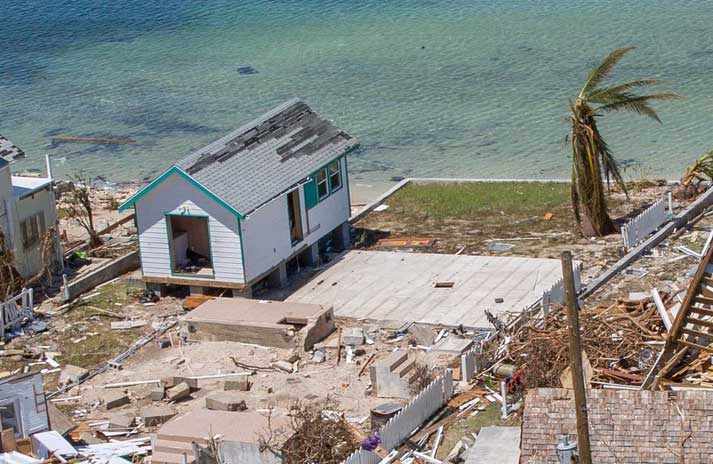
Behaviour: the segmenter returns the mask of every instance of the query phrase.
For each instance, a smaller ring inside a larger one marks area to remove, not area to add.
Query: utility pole
[[[569,346],[571,370],[573,381],[576,412],[577,438],[578,450],[581,464],[592,464],[589,430],[588,425],[588,413],[583,371],[580,338],[578,305],[572,263],[572,256],[570,252],[566,251],[562,253],[561,258],[568,324]]]

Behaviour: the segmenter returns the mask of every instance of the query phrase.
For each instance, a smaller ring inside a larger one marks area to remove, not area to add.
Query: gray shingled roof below
[[[320,168],[358,145],[356,140],[321,117],[299,99],[292,99],[244,126],[188,156],[175,165],[181,169],[242,214],[246,215],[260,206],[304,179]]]
[[[18,147],[9,140],[1,135],[0,136],[0,168],[4,165],[3,161],[11,162],[24,157],[25,155],[24,151]]]
[[[701,463],[710,462],[713,455],[713,392],[703,390],[677,391],[655,391],[588,389],[587,394],[590,437],[593,463],[602,464],[675,463]],[[523,417],[521,444],[522,461],[531,464],[559,464],[556,450],[559,437],[568,433],[570,441],[576,443],[576,414],[572,390],[543,388],[529,390],[526,395]]]

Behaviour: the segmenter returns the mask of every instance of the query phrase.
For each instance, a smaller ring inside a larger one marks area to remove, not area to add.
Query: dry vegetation
[[[387,199],[388,210],[370,214],[355,224],[361,234],[357,247],[372,248],[382,238],[401,238],[428,237],[436,240],[432,247],[414,248],[414,251],[489,255],[493,254],[544,257],[557,257],[563,248],[587,244],[591,241],[579,237],[570,204],[570,185],[558,183],[463,183],[459,184],[409,184]],[[613,191],[608,200],[613,216],[623,220],[624,216],[647,206],[657,197],[664,195],[665,188],[659,181],[630,185],[630,201],[621,192]],[[511,250],[497,253],[488,249],[488,244],[498,241],[515,245]],[[606,257],[615,258],[616,254],[613,248]]]

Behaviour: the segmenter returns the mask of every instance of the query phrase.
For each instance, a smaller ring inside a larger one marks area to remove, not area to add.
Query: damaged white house
[[[45,177],[33,177],[15,176],[11,174],[10,164],[4,156],[0,156],[0,228],[5,238],[5,246],[14,252],[15,266],[23,278],[30,278],[39,272],[42,266],[41,253],[42,244],[47,231],[57,222],[56,202],[53,187],[53,181],[50,173]],[[61,249],[57,237],[55,259],[61,259]]]
[[[321,117],[302,101],[292,99],[178,162],[120,206],[120,212],[133,207],[136,215],[143,278],[149,288],[162,289],[167,285],[189,286],[192,292],[201,293],[214,289],[249,296],[253,285],[266,278],[275,286],[283,285],[287,278],[287,264],[296,259],[307,266],[319,260],[319,242],[332,238],[336,248],[348,247],[350,206],[346,155],[359,145],[355,139]]]

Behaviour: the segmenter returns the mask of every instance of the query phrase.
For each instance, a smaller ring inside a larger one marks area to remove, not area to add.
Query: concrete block
[[[319,247],[318,243],[315,243],[308,248],[305,252],[306,259],[307,265],[316,267],[320,264]]]
[[[183,383],[187,380],[183,377],[177,376],[172,376],[168,377],[165,377],[161,379],[161,385],[162,385],[166,388],[172,388],[181,383]]]
[[[160,425],[168,421],[178,413],[169,406],[157,406],[155,407],[146,407],[141,410],[141,416],[145,425],[148,426],[153,426]]]
[[[239,396],[236,392],[217,391],[210,394],[206,397],[206,408],[210,410],[223,411],[245,411],[247,408],[245,400]]]
[[[164,399],[165,395],[165,389],[162,387],[156,387],[150,391],[149,398],[152,401],[161,401]]]
[[[287,268],[286,263],[281,263],[269,274],[268,279],[268,285],[273,288],[284,288],[288,285],[288,281]]]
[[[166,398],[170,401],[179,401],[186,398],[190,396],[191,391],[190,387],[187,383],[183,382],[171,388],[166,391]]]
[[[231,391],[235,390],[240,391],[249,391],[251,385],[248,376],[242,376],[235,379],[227,380],[224,383],[224,391]]]
[[[428,325],[424,324],[414,323],[409,327],[408,332],[410,336],[416,344],[420,345],[429,346],[433,344],[434,338],[434,331],[432,327]]]
[[[60,374],[59,383],[64,385],[65,384],[77,383],[86,378],[89,374],[88,370],[77,366],[71,365],[66,365]]]
[[[130,400],[127,394],[119,390],[109,390],[101,397],[107,410],[116,408],[130,403]]]
[[[312,357],[312,361],[315,363],[322,363],[326,361],[326,355],[324,351],[318,350],[319,351],[315,351]]]
[[[295,370],[294,369],[293,365],[289,362],[280,360],[273,363],[272,362],[272,366],[276,368],[285,372],[291,373]]]
[[[365,337],[363,329],[356,327],[352,327],[343,329],[342,338],[342,342],[344,345],[355,346],[360,346],[364,344]]]
[[[115,414],[109,418],[109,424],[110,428],[115,429],[128,429],[133,425],[135,418],[133,414],[124,413],[126,414]]]

